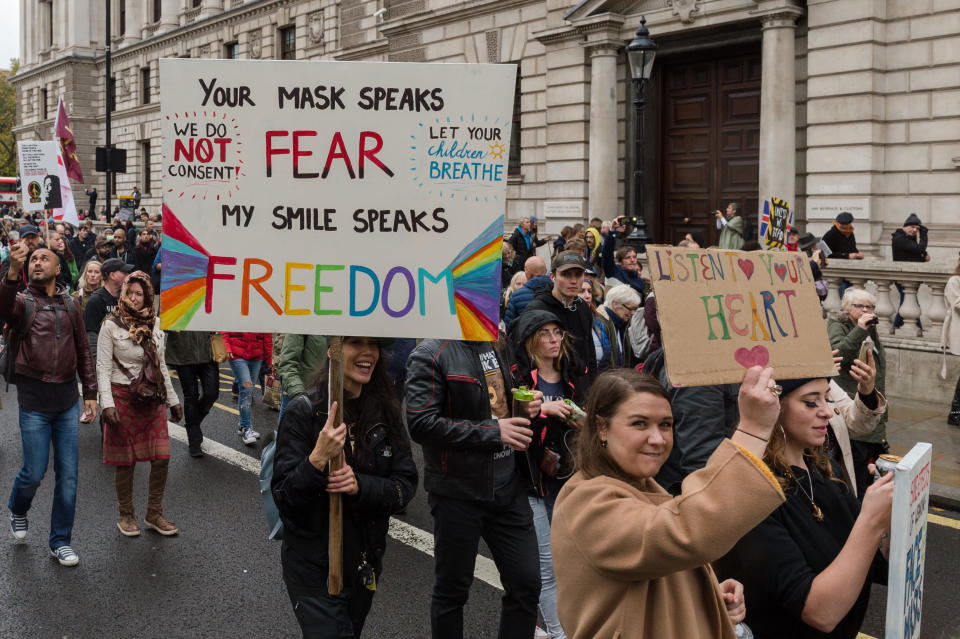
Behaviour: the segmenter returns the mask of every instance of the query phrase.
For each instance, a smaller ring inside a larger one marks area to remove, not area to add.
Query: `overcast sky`
[[[0,68],[8,69],[10,67],[9,58],[19,56],[19,18],[20,4],[19,0],[0,0],[0,14],[3,18],[0,22]]]

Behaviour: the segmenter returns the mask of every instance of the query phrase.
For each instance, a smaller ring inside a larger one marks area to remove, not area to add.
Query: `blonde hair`
[[[876,307],[877,299],[874,295],[862,288],[850,287],[845,292],[841,301],[841,309],[845,312],[849,310],[854,303],[866,302]]]
[[[508,285],[503,293],[503,303],[505,307],[508,304],[511,293],[515,290],[514,286],[519,278],[522,277],[526,278],[526,275],[524,271],[519,271],[512,276]]]

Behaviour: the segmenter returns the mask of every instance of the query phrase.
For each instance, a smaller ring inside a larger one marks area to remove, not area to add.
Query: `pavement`
[[[946,423],[951,398],[947,398],[942,405],[899,397],[888,397],[888,410],[887,437],[892,454],[904,456],[917,442],[927,442],[933,445],[932,457],[933,461],[931,492],[931,504],[960,512],[960,427],[950,426]]]

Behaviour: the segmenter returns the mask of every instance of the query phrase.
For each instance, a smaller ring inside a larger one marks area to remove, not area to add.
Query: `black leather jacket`
[[[407,362],[406,396],[407,420],[412,439],[422,445],[424,460],[424,487],[429,492],[460,499],[493,501],[495,487],[493,452],[503,449],[498,422],[491,414],[490,397],[480,360],[481,342],[427,339],[414,349]],[[504,381],[508,388],[511,380],[508,349],[494,345]],[[523,455],[514,455],[518,466],[523,464]]]

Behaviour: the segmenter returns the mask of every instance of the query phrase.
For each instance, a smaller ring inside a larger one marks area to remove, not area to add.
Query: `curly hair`
[[[778,423],[767,445],[763,460],[772,471],[784,492],[795,479],[794,474],[785,454],[786,444],[786,434],[778,419]],[[803,455],[820,473],[825,478],[846,485],[844,479],[836,476],[825,450],[825,445],[805,449]],[[779,436],[777,430],[781,431]]]

